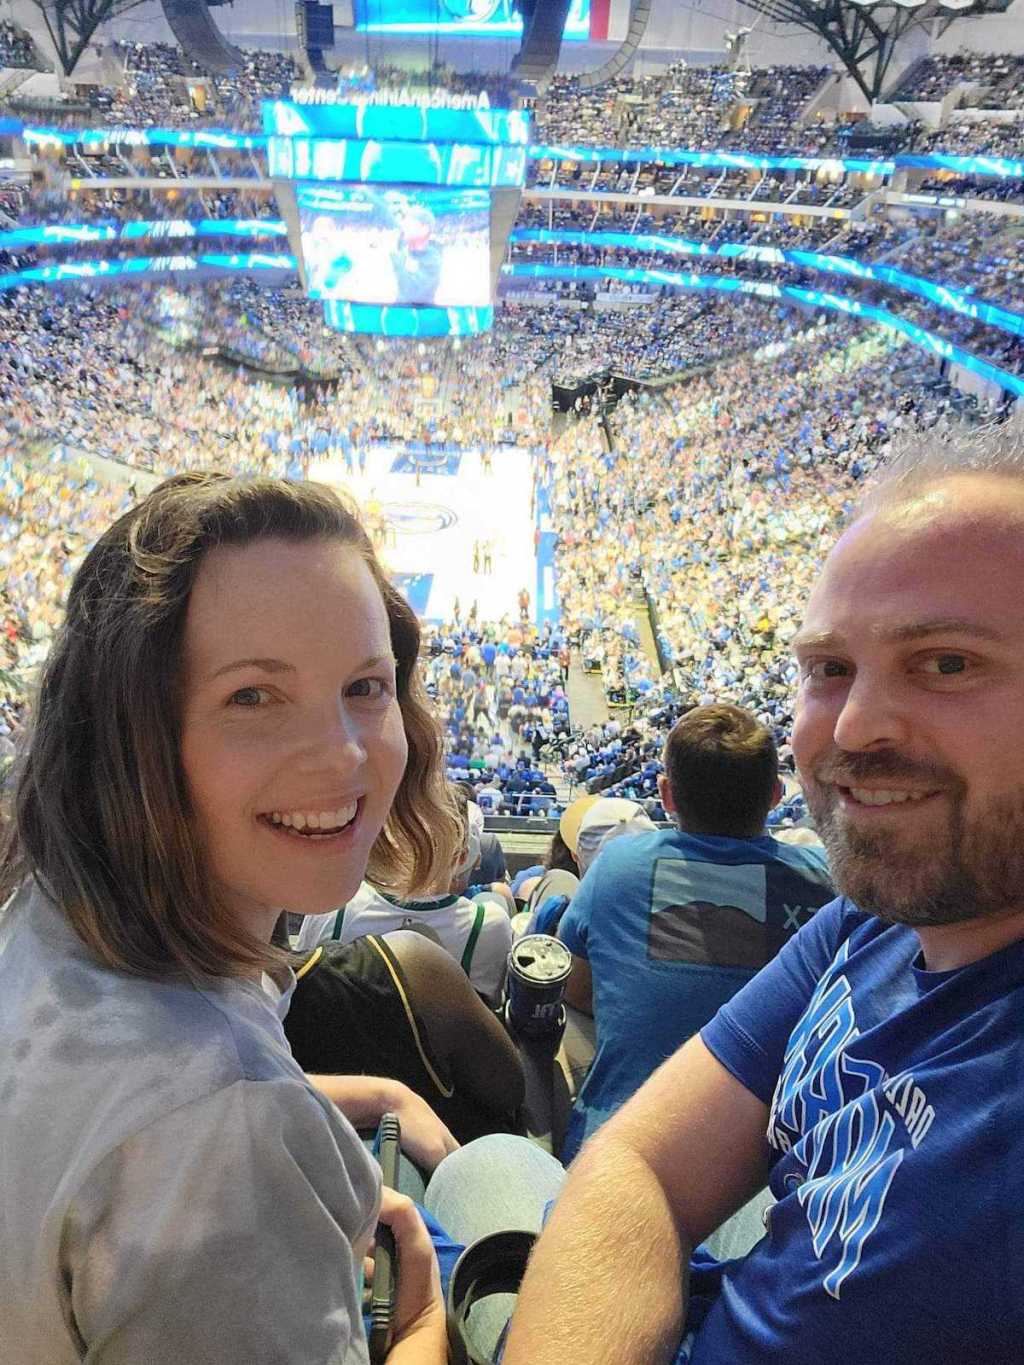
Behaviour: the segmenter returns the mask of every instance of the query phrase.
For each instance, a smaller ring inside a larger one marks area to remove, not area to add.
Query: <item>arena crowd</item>
[[[475,1349],[508,1365],[818,1362],[840,1341],[849,1360],[1013,1365],[1021,1336],[1016,1200],[1022,843],[1015,761],[1021,711],[1020,425],[1006,392],[971,392],[900,333],[775,301],[510,276],[487,335],[428,343],[337,334],[294,284],[212,281],[0,291],[0,1033],[1,1282],[0,1331],[34,1365],[95,1355],[105,1361],[329,1359],[365,1365],[362,1269],[389,1226],[401,1268],[389,1365],[441,1365],[449,1356],[444,1300],[462,1248],[512,1227],[539,1238],[509,1333],[507,1302],[472,1317]],[[698,268],[734,272],[723,244],[820,251],[904,267],[1013,309],[1021,280],[1020,227],[1012,214],[801,216],[800,205],[848,213],[873,187],[850,177],[553,162],[539,168],[537,186],[767,203],[784,194],[793,212],[752,218],[729,209],[525,198],[519,228],[652,233],[706,247]],[[372,490],[359,515],[307,475],[323,459],[355,475],[379,447],[529,460],[537,547],[548,538],[559,616],[536,621],[526,586],[491,620],[472,597],[494,548],[482,531],[449,620],[419,622],[387,573],[389,522]],[[829,152],[850,135],[814,112],[829,68],[777,66],[750,71],[680,64],[591,90],[558,76],[536,104],[538,136],[552,143]],[[2,190],[11,222],[274,215],[262,190],[109,190],[102,180],[142,167],[170,183],[196,159],[111,145],[42,153],[32,187]],[[115,124],[256,123],[259,102],[301,77],[290,55],[248,50],[233,77],[210,76],[170,44],[120,44],[121,84],[90,91],[89,118]],[[916,63],[901,97],[1016,110],[1021,62],[968,55]],[[1024,373],[1020,336],[912,296],[900,314],[1015,374]],[[683,269],[652,245],[517,242],[509,262]],[[353,72],[354,88],[427,84],[520,97],[512,77]],[[397,1190],[383,1190],[372,1135],[389,1113],[402,1124]],[[820,276],[778,256],[743,266],[768,283],[820,284]],[[1019,145],[980,122],[955,125],[960,150]],[[0,247],[3,272],[58,259],[60,248]],[[2,24],[0,61],[28,63],[20,32]],[[104,260],[152,249],[116,239],[89,245]],[[228,152],[220,168],[257,180],[253,159]],[[866,279],[859,297],[895,309],[895,294]],[[68,199],[67,175],[98,182]],[[915,124],[906,145],[936,145]]]

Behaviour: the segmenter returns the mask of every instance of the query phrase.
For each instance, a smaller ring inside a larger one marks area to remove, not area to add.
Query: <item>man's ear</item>
[[[773,788],[769,810],[773,809],[780,804],[784,795],[784,787],[781,779],[776,778]]]
[[[669,782],[666,773],[662,773],[657,775],[657,784],[659,797],[663,806],[667,814],[676,814],[676,809]]]

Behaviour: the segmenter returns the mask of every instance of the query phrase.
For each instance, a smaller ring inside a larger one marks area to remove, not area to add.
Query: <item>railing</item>
[[[663,676],[672,672],[673,664],[664,647],[657,606],[645,583],[644,588],[644,596],[646,604],[648,617],[658,659],[659,667]]]

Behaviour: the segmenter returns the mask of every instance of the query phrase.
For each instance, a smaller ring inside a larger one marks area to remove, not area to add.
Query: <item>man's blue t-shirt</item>
[[[694,1318],[712,1298],[688,1358],[696,1365],[815,1364],[833,1358],[858,1365],[919,1365],[924,1361],[969,1365],[1015,1365],[1024,1358],[1024,1219],[1016,1192],[1024,1179],[1024,941],[955,971],[931,972],[923,967],[918,937],[908,926],[889,926],[840,899],[821,912],[702,1031],[703,1042],[743,1085],[770,1106],[766,1146],[773,1195],[766,1236],[745,1258],[690,1279]]]
[[[822,849],[788,845],[766,836],[746,840],[688,834],[675,830],[619,837],[603,849],[585,875],[560,923],[558,936],[575,955],[590,961],[597,1044],[593,1063],[580,1091],[562,1150],[562,1160],[569,1161],[586,1138],[621,1106],[668,1056],[712,1018],[718,1008],[746,983],[815,911],[834,897]]]

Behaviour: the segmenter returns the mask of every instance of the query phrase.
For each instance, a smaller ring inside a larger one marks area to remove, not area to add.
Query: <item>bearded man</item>
[[[801,671],[792,751],[841,897],[815,915],[768,966],[662,1067],[583,1149],[532,1259],[505,1352],[504,1365],[660,1365],[675,1360],[701,1365],[816,1365],[833,1358],[858,1365],[1009,1365],[1022,1359],[1024,1247],[1020,1202],[1024,1151],[1024,450],[997,433],[960,449],[940,441],[900,458],[830,554],[794,644]],[[715,1263],[700,1244],[767,1183],[773,1198],[761,1239],[741,1258]]]

